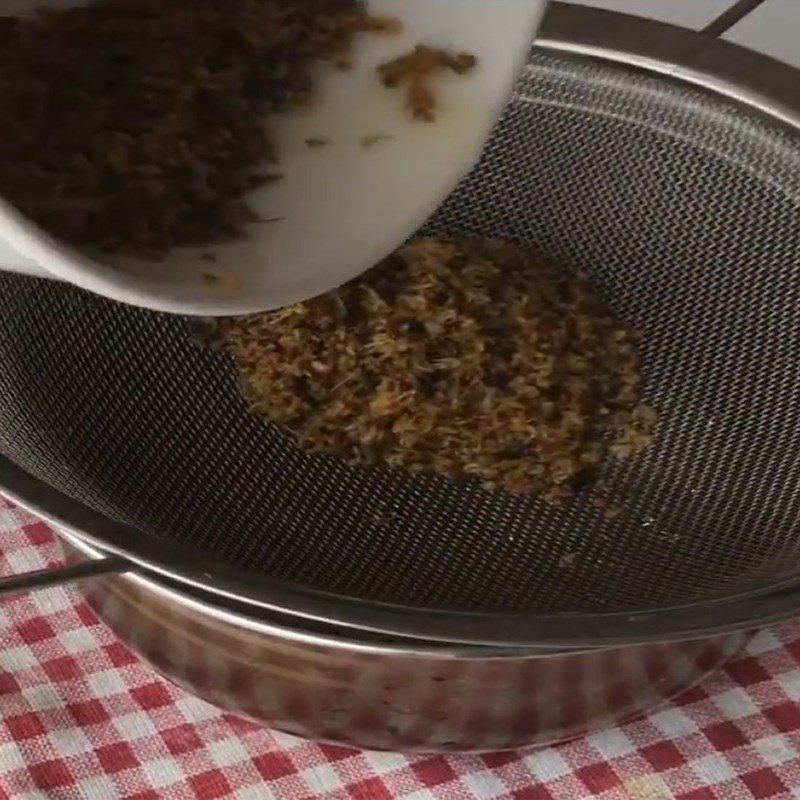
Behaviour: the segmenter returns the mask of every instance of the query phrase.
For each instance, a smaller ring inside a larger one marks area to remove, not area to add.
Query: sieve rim
[[[240,615],[253,617],[278,612],[298,620],[313,620],[353,631],[355,636],[379,634],[432,642],[499,647],[590,647],[702,637],[789,618],[800,610],[800,574],[754,591],[684,605],[641,610],[637,612],[525,614],[450,611],[391,605],[332,594],[224,566],[196,556],[192,549],[153,538],[132,527],[119,524],[59,492],[0,455],[0,492],[50,523],[107,554],[120,555],[154,581],[169,580],[202,597],[210,606],[235,608]],[[548,14],[537,45],[568,57],[595,58],[698,86],[747,107],[797,135],[800,130],[800,97],[796,88],[798,70],[735,45],[658,22],[595,9],[555,4]]]
[[[181,548],[144,536],[135,528],[113,522],[27,474],[0,455],[0,474],[4,475],[0,494],[72,538],[97,550],[103,557],[120,556],[131,563],[133,571],[148,580],[171,587],[215,610],[228,611],[241,619],[266,620],[271,614],[282,614],[286,620],[297,619],[298,629],[309,622],[335,626],[342,636],[348,630],[358,641],[368,641],[370,636],[393,636],[415,645],[451,645],[492,648],[524,648],[530,653],[559,649],[570,650],[696,639],[774,623],[795,616],[800,606],[800,579],[787,579],[767,588],[721,599],[635,612],[527,614],[521,613],[462,612],[401,606],[335,595],[284,581],[272,580],[267,584],[257,573],[242,581],[242,572],[200,559]],[[177,550],[185,560],[178,572],[172,565]],[[123,543],[134,538],[141,544],[134,554]],[[253,592],[248,596],[241,594],[242,587]],[[39,503],[46,496],[47,507]]]
[[[640,70],[702,88],[747,106],[749,112],[759,111],[773,122],[778,122],[800,130],[800,94],[797,89],[797,80],[800,70],[766,55],[708,34],[689,30],[667,23],[598,8],[577,6],[555,1],[549,8],[533,46],[562,55],[586,57]]]

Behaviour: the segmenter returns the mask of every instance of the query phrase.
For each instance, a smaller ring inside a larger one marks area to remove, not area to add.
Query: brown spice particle
[[[202,274],[202,278],[208,285],[216,287],[224,291],[239,291],[242,287],[241,281],[237,277],[228,275],[219,275],[207,272]]]
[[[308,147],[313,148],[322,148],[327,146],[330,144],[330,140],[326,138],[320,137],[310,137],[305,139],[305,143]]]
[[[477,63],[476,56],[466,53],[452,53],[448,51],[419,44],[412,52],[397,58],[378,67],[379,76],[386,87],[391,88],[406,84],[406,95],[407,103],[415,118],[431,122],[435,119],[436,97],[430,85],[431,76],[436,73],[449,70],[458,74],[464,74],[474,69]]]
[[[413,242],[362,277],[329,294],[268,313],[216,321],[215,328],[238,366],[251,412],[292,429],[305,449],[340,456],[351,463],[439,473],[452,477],[479,479],[485,487],[540,494],[556,504],[571,500],[607,457],[629,457],[650,443],[656,413],[641,403],[637,333],[610,318],[584,278],[564,273],[530,251],[510,243],[428,240]]]
[[[404,27],[402,21],[396,17],[386,16],[381,16],[373,15],[368,18],[366,23],[367,29],[373,32],[389,35],[397,35],[403,32]]]
[[[592,494],[589,498],[590,505],[599,511],[606,519],[613,520],[622,517],[626,514],[626,504],[618,498],[613,498],[607,495],[601,488],[600,491]]]
[[[366,135],[361,138],[361,146],[365,149],[369,149],[382,142],[395,141],[396,137],[390,134],[369,134],[371,135]]]

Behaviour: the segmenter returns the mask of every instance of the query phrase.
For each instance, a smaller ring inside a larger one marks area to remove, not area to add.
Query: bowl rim
[[[142,534],[140,530],[111,520],[59,492],[0,456],[1,494],[42,519],[66,539],[101,558],[120,556],[146,586],[198,604],[212,613],[247,626],[269,629],[276,614],[285,621],[279,628],[299,632],[310,623],[331,627],[348,647],[360,639],[366,648],[386,649],[374,638],[395,637],[399,648],[416,652],[440,650],[443,645],[454,648],[450,654],[464,656],[471,651],[482,658],[489,654],[484,648],[519,656],[522,648],[529,655],[697,639],[753,628],[792,617],[800,608],[800,581],[791,578],[760,590],[701,602],[634,612],[586,613],[564,612],[551,614],[462,612],[395,605],[326,593],[278,579],[266,580],[258,572],[246,573],[198,556],[189,549]],[[117,565],[111,571],[127,571]]]

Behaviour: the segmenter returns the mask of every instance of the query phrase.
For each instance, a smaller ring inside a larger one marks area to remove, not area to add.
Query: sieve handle
[[[765,3],[765,0],[739,0],[716,18],[704,28],[701,32],[705,34],[717,37],[721,36],[739,22],[759,7]]]
[[[119,557],[113,556],[58,568],[38,570],[0,579],[0,597],[56,586],[88,578],[128,571],[131,567],[130,563]]]

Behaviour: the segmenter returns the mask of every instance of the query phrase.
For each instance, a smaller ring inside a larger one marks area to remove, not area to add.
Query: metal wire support
[[[757,8],[763,4],[766,0],[739,0],[705,27],[701,32],[708,35],[718,37],[730,29]]]
[[[79,580],[124,571],[130,568],[130,563],[119,557],[110,557],[54,569],[43,569],[0,579],[0,597],[21,593],[37,589],[52,587]]]

